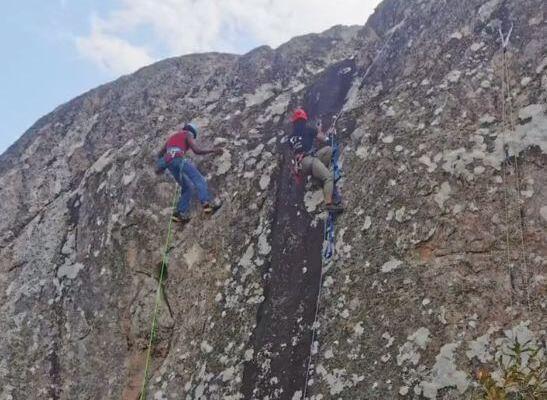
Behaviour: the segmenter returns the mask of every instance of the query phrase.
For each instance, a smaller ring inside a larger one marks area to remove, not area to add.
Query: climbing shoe
[[[186,224],[187,223],[190,221],[190,217],[186,214],[182,214],[178,212],[174,212],[172,216],[172,221],[176,223]]]
[[[342,205],[340,204],[332,204],[332,203],[326,205],[326,210],[331,213],[338,214],[343,213],[344,211],[344,209]]]
[[[210,215],[214,214],[217,210],[221,208],[222,204],[223,203],[219,201],[215,201],[215,202],[203,204],[203,210],[206,214]]]

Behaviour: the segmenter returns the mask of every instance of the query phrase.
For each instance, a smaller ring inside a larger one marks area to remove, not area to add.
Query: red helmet
[[[291,119],[291,122],[295,122],[301,120],[307,121],[308,120],[308,116],[304,109],[300,108],[299,108],[295,110]]]

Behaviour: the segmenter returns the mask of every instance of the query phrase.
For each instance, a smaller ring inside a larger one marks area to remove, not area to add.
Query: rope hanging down
[[[334,255],[335,249],[335,215],[329,212],[325,220],[324,227],[324,248],[322,256],[322,262],[321,266],[319,284],[312,327],[312,335],[310,349],[306,367],[306,375],[302,399],[306,398],[310,372],[310,368],[317,329],[319,309],[323,279],[323,264],[331,260]],[[338,164],[339,151],[339,147],[335,140],[336,130],[336,123],[342,113],[342,111],[333,118],[332,127],[328,130],[331,132],[332,162],[334,187],[334,191],[333,195],[337,200],[341,200],[336,184],[341,175],[341,171]]]
[[[505,158],[502,164],[503,175],[504,197],[505,219],[505,224],[506,230],[505,235],[506,247],[505,252],[507,269],[508,269],[510,293],[510,300],[511,310],[513,310],[513,296],[512,283],[513,269],[510,258],[510,245],[509,216],[509,203],[508,196],[507,173],[507,164],[509,157],[507,141],[506,134],[507,136],[507,126],[506,119],[507,121],[506,99],[506,89],[505,70],[503,67],[502,74],[501,102],[502,129],[504,130],[503,135],[503,149],[505,156]],[[500,27],[501,43],[504,61],[505,61],[505,45],[506,41]]]
[[[173,221],[171,217],[168,225],[167,236],[164,248],[161,267],[158,284],[156,292],[155,303],[151,327],[144,372],[142,384],[140,393],[139,400],[146,400],[146,395],[149,378],[148,374],[149,374],[152,355],[153,343],[156,338],[158,329],[158,314],[163,284],[163,280],[169,259],[169,248],[172,237]],[[179,193],[178,187],[175,191],[172,202],[172,209],[174,209],[176,205],[176,201]]]
[[[507,35],[503,34],[501,27],[499,29],[499,33],[501,41],[502,59],[503,68],[502,73],[502,87],[501,91],[502,111],[502,124],[504,131],[503,135],[505,159],[503,163],[504,192],[506,233],[506,255],[510,278],[512,280],[513,266],[510,260],[510,244],[508,187],[507,179],[508,175],[507,170],[507,165],[510,159],[507,135],[515,133],[514,113],[509,73],[507,57],[507,50],[513,30],[515,24],[511,23],[510,29]],[[521,194],[520,172],[518,154],[514,155],[514,165],[517,199],[517,205],[520,246],[522,262],[524,269],[524,277],[523,282],[527,305],[530,307],[529,299],[528,282],[529,277],[524,236],[524,221],[521,208],[522,201]],[[511,295],[511,308],[513,308],[513,300]]]
[[[323,279],[323,264],[322,262],[319,282],[318,295],[315,308],[314,321],[312,327],[312,339],[310,347],[310,351],[306,367],[306,375],[303,393],[302,400],[306,400],[313,349],[316,337],[317,324]],[[335,237],[335,230],[334,217],[329,214],[325,221],[324,229],[326,242],[327,242],[323,255],[322,260],[327,261],[331,259],[334,255],[335,245],[334,241]],[[361,79],[360,90],[364,87],[366,79],[374,66],[387,47],[396,30],[393,30],[390,34],[379,51],[376,53],[375,57],[371,63],[367,68]],[[335,131],[337,121],[345,111],[343,109],[334,117],[331,129]],[[333,171],[335,186],[336,188],[336,182],[340,175],[341,172],[337,164],[336,168],[333,165]],[[333,157],[335,149],[334,133],[331,137],[331,144],[333,147]],[[332,217],[331,225],[332,229],[328,229],[329,219]],[[337,162],[338,153],[336,153],[336,159],[332,159]],[[336,151],[339,152],[338,146],[336,143]],[[327,259],[325,256],[329,255],[330,252],[330,255]],[[328,239],[332,237],[332,242]],[[338,192],[335,196],[339,196]]]

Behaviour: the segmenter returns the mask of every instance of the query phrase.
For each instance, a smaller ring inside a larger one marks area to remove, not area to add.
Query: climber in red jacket
[[[218,155],[222,154],[223,150],[219,148],[208,149],[199,147],[194,140],[197,138],[198,131],[197,127],[192,123],[188,123],[182,127],[182,129],[171,135],[158,155],[158,160],[156,166],[156,171],[159,175],[167,168],[181,188],[181,194],[176,211],[173,213],[172,220],[175,222],[187,223],[190,219],[189,212],[190,203],[194,188],[196,189],[198,197],[206,214],[212,214],[218,210],[222,205],[220,201],[213,201],[209,191],[207,183],[205,179],[196,167],[185,155],[190,150],[199,155],[211,154]]]

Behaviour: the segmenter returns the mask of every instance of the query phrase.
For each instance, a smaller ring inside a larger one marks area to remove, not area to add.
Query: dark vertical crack
[[[55,305],[55,312],[57,316],[57,327],[59,330],[59,335],[56,335],[52,343],[52,347],[49,351],[47,358],[49,364],[49,368],[48,372],[50,381],[48,392],[48,396],[53,400],[59,400],[62,394],[62,390],[61,367],[59,357],[59,342],[61,342],[61,332],[62,328],[60,319],[65,320],[62,316],[63,312],[60,305]]]
[[[304,372],[312,337],[302,329],[312,324],[314,315],[314,303],[317,296],[317,282],[320,276],[321,262],[322,226],[311,227],[311,218],[302,205],[303,187],[296,187],[289,170],[286,166],[281,172],[278,179],[277,199],[271,235],[272,245],[271,275],[266,283],[265,292],[266,299],[260,308],[257,317],[257,326],[252,339],[255,355],[254,359],[245,366],[242,391],[246,399],[262,398],[281,387],[288,397],[303,387],[305,377]],[[284,165],[287,165],[289,155],[287,151],[284,155]],[[268,363],[268,368],[262,367],[264,362]],[[305,267],[307,272],[303,273]]]
[[[254,358],[245,365],[241,390],[245,399],[261,399],[267,396],[272,399],[292,399],[295,392],[302,391],[305,383],[307,362],[310,352],[312,336],[311,327],[314,321],[322,264],[323,224],[312,225],[312,218],[304,208],[303,199],[304,188],[296,186],[288,167],[291,155],[288,148],[284,148],[283,153],[281,170],[277,180],[277,189],[271,236],[272,255],[269,278],[263,281],[265,299],[259,308],[257,316],[257,324],[251,340],[254,351]],[[351,84],[355,67],[353,60],[348,60],[331,67],[308,91],[304,99],[304,104],[312,118],[336,114],[342,107]]]

